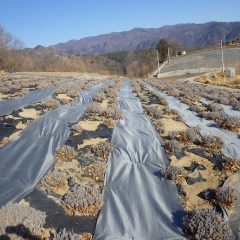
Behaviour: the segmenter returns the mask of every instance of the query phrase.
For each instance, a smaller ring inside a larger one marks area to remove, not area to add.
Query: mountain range
[[[88,37],[78,40],[71,40],[64,43],[48,46],[66,53],[93,54],[102,54],[119,51],[132,51],[155,47],[158,41],[163,38],[176,41],[188,48],[203,47],[213,45],[218,43],[225,37],[226,40],[230,40],[240,36],[240,22],[209,22],[201,24],[196,24],[192,23],[186,24],[168,25],[157,28],[135,28],[129,31],[117,32],[90,37]]]

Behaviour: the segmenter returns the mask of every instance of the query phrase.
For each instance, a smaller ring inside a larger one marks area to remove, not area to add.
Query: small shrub
[[[172,114],[174,116],[173,119],[179,121],[181,121],[181,117],[178,112],[178,111],[174,109],[169,109],[167,106],[165,110],[166,112],[166,114]]]
[[[83,132],[83,128],[78,124],[76,124],[72,126],[71,129],[73,131],[79,134],[81,134]]]
[[[81,240],[80,236],[76,234],[72,233],[74,232],[69,232],[65,229],[62,229],[58,230],[51,234],[50,238],[47,240]]]
[[[104,93],[105,92],[102,92],[98,93],[94,98],[93,97],[94,101],[101,102],[106,99],[106,97]]]
[[[110,153],[113,148],[113,147],[112,143],[107,140],[107,141],[102,142],[96,145],[92,146],[91,150],[92,152],[95,156],[104,160],[107,161],[108,157]]]
[[[55,95],[59,94],[63,94],[67,92],[67,89],[62,87],[58,87],[55,91]]]
[[[101,208],[102,206],[102,191],[93,187],[89,186],[85,186],[76,184],[74,186],[70,188],[68,192],[64,195],[62,199],[64,204],[69,210],[74,212],[76,211],[82,215],[96,215]]]
[[[80,96],[80,89],[76,88],[77,89],[73,88],[69,88],[71,89],[68,89],[67,94],[68,96],[74,99],[75,98]]]
[[[163,97],[157,96],[159,100],[159,104],[165,106],[167,106],[167,102]]]
[[[112,90],[110,91],[106,94],[107,99],[108,98],[110,98],[115,101],[117,99],[118,95],[118,93],[116,91]]]
[[[165,132],[164,125],[162,121],[163,120],[156,120],[154,123],[156,131],[160,134],[163,134]]]
[[[219,123],[219,126],[225,129],[227,129],[231,131],[237,131],[240,127],[240,119],[236,117],[226,117],[224,120]]]
[[[132,84],[134,91],[137,95],[141,92],[141,88],[138,82],[136,81],[132,81]]]
[[[182,151],[183,145],[176,140],[166,140],[163,145],[167,153],[176,154],[178,152]]]
[[[83,169],[83,176],[89,177],[94,179],[96,181],[102,181],[104,180],[104,176],[106,167],[106,165],[101,162],[102,163],[95,163],[88,166]]]
[[[234,238],[230,228],[227,222],[225,222],[221,215],[217,213],[212,209],[201,209],[199,210],[195,210],[186,214],[183,219],[184,232],[188,235],[190,239],[195,240],[205,240],[209,239],[214,240],[233,240]]]
[[[64,99],[61,99],[59,100],[61,105],[67,105],[71,102],[70,101],[69,99],[62,98]]]
[[[209,119],[215,121],[217,123],[222,121],[226,118],[226,114],[222,111],[217,112],[201,111],[202,112],[198,112],[199,116],[203,118]]]
[[[102,111],[101,115],[105,117],[106,118],[110,118],[114,120],[116,120],[123,119],[124,117],[123,113],[116,107],[111,106],[111,107],[108,108]]]
[[[196,113],[200,113],[202,110],[203,109],[199,106],[191,103],[189,106],[190,110]]]
[[[240,111],[240,100],[233,106],[235,108],[233,109]]]
[[[187,130],[186,130],[185,134],[185,138],[190,142],[197,144],[201,141],[200,129],[198,127],[194,127],[192,128],[191,128]]]
[[[192,104],[192,100],[188,99],[189,98],[180,97],[179,100],[185,104],[188,105]]]
[[[235,190],[229,187],[218,188],[215,193],[215,198],[218,203],[224,205],[226,207],[233,207],[235,204],[237,200],[237,194]]]
[[[220,138],[211,136],[205,136],[203,137],[202,138],[202,144],[201,142],[202,146],[203,146],[207,148],[209,148],[219,150],[222,148],[223,142]]]
[[[97,115],[101,114],[101,110],[99,104],[95,102],[94,102],[90,104],[87,109],[86,112],[90,114],[99,114]]]
[[[80,240],[92,240],[93,238],[93,237],[91,233],[82,233],[80,236]]]
[[[141,102],[148,102],[149,101],[148,97],[143,94],[139,94],[138,96]]]
[[[51,109],[52,110],[57,108],[61,105],[59,100],[55,99],[49,99],[41,103],[42,106],[48,109]]]
[[[157,108],[153,106],[145,106],[145,109],[148,115],[149,116],[156,119],[161,118],[163,115],[162,111]]]
[[[75,149],[69,146],[65,145],[63,147],[58,150],[55,156],[56,160],[67,161],[71,161],[76,158],[77,154],[78,153],[74,150]]]
[[[175,139],[182,142],[186,143],[190,142],[195,144],[199,144],[201,141],[200,129],[197,127],[192,127],[194,128],[190,128],[184,131],[175,131],[169,132],[169,136],[167,136],[171,139]]]
[[[110,128],[114,128],[115,124],[115,120],[114,120],[110,118],[105,118],[103,119],[103,123],[106,127]]]
[[[41,184],[41,185],[45,185],[49,186],[54,189],[55,188],[60,188],[64,186],[65,184],[65,177],[64,173],[59,171],[60,170],[56,170],[49,172],[43,179],[42,177]]]
[[[227,105],[229,105],[230,102],[228,97],[220,96],[219,97],[217,101],[222,104]]]
[[[182,180],[187,174],[185,170],[181,168],[172,166],[168,166],[164,171],[164,173],[166,176],[168,178],[176,182],[176,183],[180,183]]]
[[[208,105],[208,110],[212,112],[218,112],[223,111],[223,107],[221,105],[216,103],[213,103]]]
[[[240,171],[240,161],[238,160],[233,159],[229,158],[226,158],[224,162],[222,164],[223,168],[227,171],[230,171],[231,173],[235,173],[239,171]]]
[[[39,235],[45,223],[46,215],[44,212],[37,210],[29,206],[16,203],[10,203],[0,209],[0,235],[5,235],[6,233],[6,228],[10,226],[15,226],[22,225],[26,228],[28,228],[31,233],[34,234]]]
[[[168,91],[168,94],[177,98],[180,96],[179,90],[175,89],[172,89]]]

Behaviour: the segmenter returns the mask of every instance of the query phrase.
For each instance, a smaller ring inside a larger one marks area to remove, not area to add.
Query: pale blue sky
[[[71,39],[79,39],[88,36],[96,35],[105,33],[129,30],[135,27],[157,27],[179,23],[201,23],[209,21],[240,21],[240,0],[114,0],[24,0],[1,0],[0,9],[1,7],[0,23],[5,29],[22,40],[27,47],[33,47],[39,44],[46,46],[67,41]]]

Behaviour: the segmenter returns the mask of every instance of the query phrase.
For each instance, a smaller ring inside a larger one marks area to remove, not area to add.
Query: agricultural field
[[[205,239],[222,240],[239,239],[240,229],[240,90],[194,82],[185,82],[180,80],[138,79],[104,76],[96,74],[52,73],[2,73],[0,77],[0,208],[0,239],[46,239],[50,240],[71,239],[76,240],[135,239],[139,240],[176,239]]]
[[[172,71],[188,69],[209,68],[220,68],[222,59],[221,60],[222,54],[221,56],[222,53],[220,49],[218,50],[203,51],[198,53],[186,55],[186,56],[177,57],[173,59],[168,63],[167,63],[161,71],[163,73]],[[232,67],[234,68],[239,67],[240,48],[226,48],[223,50],[224,56],[224,60],[226,68]]]

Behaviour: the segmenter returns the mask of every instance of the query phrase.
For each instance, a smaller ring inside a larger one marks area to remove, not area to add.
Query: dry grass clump
[[[200,117],[203,117],[207,119],[210,119],[216,122],[219,126],[220,127],[231,131],[235,131],[239,130],[240,126],[240,119],[237,117],[232,116],[228,116],[224,111],[216,111],[214,112],[203,111],[199,112]]]
[[[218,203],[221,204],[226,207],[230,208],[234,206],[237,200],[237,194],[235,190],[229,187],[222,187],[224,188],[220,188],[216,189],[215,194],[215,198]]]
[[[69,89],[67,91],[67,95],[72,98],[75,99],[73,98],[79,97],[80,93],[80,89],[76,88],[77,89],[74,88]]]
[[[92,240],[93,238],[93,237],[91,233],[82,233],[80,236],[80,240]]]
[[[0,93],[5,94],[7,94],[9,92],[9,88],[0,88]]]
[[[201,117],[215,121],[217,123],[224,121],[228,116],[224,111],[211,112],[207,111],[201,111],[200,113],[199,111],[199,116]]]
[[[18,230],[20,235],[29,233],[29,230],[31,234],[38,235],[40,234],[44,224],[45,224],[46,214],[43,212],[35,209],[29,206],[16,203],[10,203],[0,209],[0,235],[8,235],[7,231],[6,231],[8,227],[16,227],[17,232]],[[17,229],[18,225],[20,229]],[[18,234],[18,232],[15,233]]]
[[[187,173],[183,168],[171,166],[169,166],[164,170],[164,175],[165,173],[166,177],[172,180],[178,184],[179,183],[183,180],[184,177],[186,177]]]
[[[161,119],[159,119],[154,122],[155,130],[160,134],[165,134],[163,133],[165,132],[164,125]]]
[[[195,144],[199,144],[200,143],[202,138],[200,134],[200,129],[198,127],[194,127],[183,131],[175,131],[169,132],[168,138],[169,137],[171,139],[175,139],[184,143],[188,143],[190,142]]]
[[[223,111],[223,107],[219,104],[217,103],[213,103],[208,105],[208,110],[212,112],[218,112]]]
[[[184,97],[180,97],[179,100],[183,103],[187,105],[191,105],[192,104],[192,100]]]
[[[76,158],[77,154],[78,153],[74,150],[75,149],[69,146],[65,145],[59,149],[56,154],[55,157],[56,160],[67,161],[71,161]]]
[[[103,121],[103,125],[104,125],[109,128],[114,128],[116,122],[114,122],[116,121],[110,118],[104,118]]]
[[[145,106],[145,108],[147,115],[155,119],[161,118],[163,116],[163,112],[157,108],[153,106]]]
[[[70,188],[68,192],[64,195],[62,199],[63,203],[71,213],[77,213],[81,215],[95,215],[98,213],[102,206],[102,190],[89,186],[85,186],[76,184]]]
[[[72,233],[74,232],[69,232],[65,229],[61,229],[59,230],[58,230],[51,234],[51,236],[47,239],[50,240],[81,240],[80,236],[76,234]]]
[[[239,101],[233,106],[235,110],[236,110],[240,111],[240,98]]]
[[[141,88],[139,83],[137,82],[139,81],[133,80],[132,79],[133,92],[135,92],[138,96],[141,91]]]
[[[70,231],[68,231],[64,228],[65,229],[60,229],[53,232],[52,232],[50,237],[46,239],[51,240],[92,240],[92,235],[89,233],[76,234],[74,232]]]
[[[166,114],[172,114],[174,116],[173,119],[179,121],[181,121],[182,120],[180,115],[179,115],[178,111],[174,109],[169,109],[167,106],[165,109]]]
[[[44,185],[49,186],[53,189],[53,190],[59,188],[63,187],[65,185],[65,181],[66,182],[64,173],[58,170],[56,170],[49,172],[43,179],[42,177],[41,184],[41,185],[46,186]]]
[[[106,166],[103,162],[99,163],[95,163],[88,166],[83,169],[83,176],[92,178],[93,179],[96,181],[103,181],[104,179],[105,172]]]
[[[205,136],[203,137],[202,138],[201,145],[204,147],[213,149],[217,150],[221,150],[223,143],[223,142],[220,138],[212,136]]]
[[[118,97],[118,91],[120,90],[121,84],[119,82],[115,82],[114,85],[105,86],[107,87],[103,89],[104,94],[105,92],[105,97],[108,98],[112,99],[112,100],[116,101]]]
[[[89,114],[93,114],[100,115],[101,114],[101,110],[99,104],[95,102],[92,103],[87,107],[86,112]]]
[[[190,104],[189,105],[190,110],[196,113],[200,113],[202,110],[203,109],[199,106],[192,103]]]
[[[167,106],[167,102],[163,97],[157,96],[157,97],[159,100],[159,104],[164,105],[162,106]]]
[[[149,101],[148,97],[141,93],[138,95],[138,96],[141,102],[148,102]]]
[[[59,100],[61,105],[68,105],[70,102],[70,100],[68,99],[63,98]]]
[[[67,92],[67,89],[63,87],[57,87],[57,89],[55,91],[55,95],[59,94],[63,94]]]
[[[83,132],[83,128],[78,124],[73,124],[75,125],[71,126],[71,130],[79,134],[81,134]]]
[[[236,173],[236,172],[240,171],[240,161],[238,160],[233,159],[229,158],[226,158],[224,162],[222,163],[223,169],[232,173]]]
[[[23,88],[24,89],[21,89],[16,92],[15,92],[14,96],[17,97],[21,97],[27,94],[28,92],[28,90]]]
[[[184,146],[176,140],[175,139],[173,140],[165,140],[163,146],[167,153],[174,154],[178,153],[176,152],[181,152]]]
[[[240,129],[240,119],[236,117],[232,116],[234,117],[228,117],[230,116],[226,117],[223,121],[219,122],[219,126],[222,128],[227,129],[231,131],[236,131]]]
[[[194,240],[209,240],[207,239],[216,240],[233,240],[234,238],[230,228],[227,222],[225,222],[221,215],[216,212],[215,210],[211,209],[201,209],[199,210],[195,210],[191,212],[187,213],[183,219],[184,232],[188,235],[189,239]]]
[[[49,99],[45,101],[40,104],[45,108],[52,110],[57,108],[61,105],[59,100],[55,99]]]
[[[102,142],[96,145],[92,146],[91,151],[95,156],[106,161],[108,160],[108,157],[113,148],[113,144],[107,140],[107,141]]]
[[[114,120],[119,120],[124,118],[124,116],[120,109],[119,108],[115,106],[112,106],[108,108],[103,110],[101,114],[103,116],[106,118],[110,118]]]
[[[101,102],[106,99],[106,97],[104,93],[105,92],[101,92],[97,94],[93,99],[94,101]]]
[[[176,140],[181,142],[185,144],[191,143],[202,146],[208,148],[219,150],[222,148],[223,142],[220,138],[212,136],[202,136],[198,127],[194,127],[183,131],[173,131],[169,132],[168,137],[168,138],[172,140]]]

